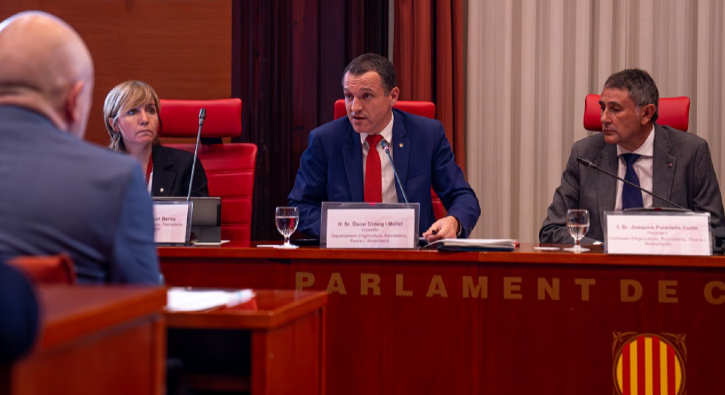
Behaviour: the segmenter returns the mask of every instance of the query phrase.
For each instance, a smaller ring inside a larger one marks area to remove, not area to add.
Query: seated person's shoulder
[[[65,151],[70,159],[84,168],[99,174],[128,174],[138,167],[138,163],[132,157],[125,153],[116,152],[109,149],[86,141],[80,140],[73,136],[67,135],[72,139],[71,142],[74,146],[73,148]]]
[[[399,110],[394,111],[394,117],[400,117],[402,121],[406,126],[411,125],[415,125],[419,127],[431,128],[432,129],[442,125],[440,121],[433,118],[429,118]]]
[[[342,117],[319,126],[311,131],[309,137],[311,139],[316,139],[324,141],[339,139],[346,139],[349,133],[355,133],[346,115]]]
[[[594,159],[588,156],[592,155],[598,155],[600,151],[609,145],[605,141],[602,133],[596,133],[576,141],[572,146],[572,150],[580,155],[589,159]]]
[[[685,132],[672,128],[668,126],[661,126],[662,129],[666,131],[669,137],[672,142],[674,147],[686,145],[686,146],[707,145],[706,140],[694,134]]]

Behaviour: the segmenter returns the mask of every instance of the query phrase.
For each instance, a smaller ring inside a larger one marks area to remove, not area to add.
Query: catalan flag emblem
[[[684,357],[686,359],[685,335],[665,334],[660,335],[650,334],[620,333],[615,331],[613,348],[614,354],[614,382],[617,395],[684,395],[685,379]]]

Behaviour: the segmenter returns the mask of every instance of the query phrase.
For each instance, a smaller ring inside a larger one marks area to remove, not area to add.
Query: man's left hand
[[[449,238],[456,238],[459,227],[459,222],[454,216],[447,216],[440,219],[433,224],[423,235],[429,243],[440,239]]]

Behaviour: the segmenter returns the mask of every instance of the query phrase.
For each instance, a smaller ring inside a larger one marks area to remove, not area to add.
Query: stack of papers
[[[428,244],[423,248],[428,249],[436,249],[440,251],[513,251],[519,245],[518,240],[514,239],[442,239]]]
[[[251,289],[247,289],[235,291],[207,290],[190,290],[183,288],[169,288],[167,296],[167,303],[166,310],[170,312],[200,311],[222,306],[231,306],[248,302],[254,298],[255,294]]]

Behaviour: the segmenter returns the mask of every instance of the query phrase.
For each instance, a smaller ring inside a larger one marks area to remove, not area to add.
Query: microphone
[[[199,114],[199,125],[194,153],[191,172],[187,197],[187,202],[189,202],[192,189],[195,170],[195,166],[197,159],[198,155],[198,151],[202,129],[203,124],[206,116],[206,112],[205,108],[201,108]]]
[[[402,193],[404,200],[406,204],[408,203],[408,199],[404,189],[399,179],[394,162],[390,153],[390,148],[388,143],[384,140],[382,140],[381,144],[391,163],[394,173],[395,179]]]
[[[671,205],[684,210],[692,211],[688,209],[671,201],[661,197],[633,183],[607,171],[594,164],[594,163],[587,159],[577,156],[577,161],[581,164],[589,167],[608,175],[629,185],[638,189],[639,190],[648,194]]]

